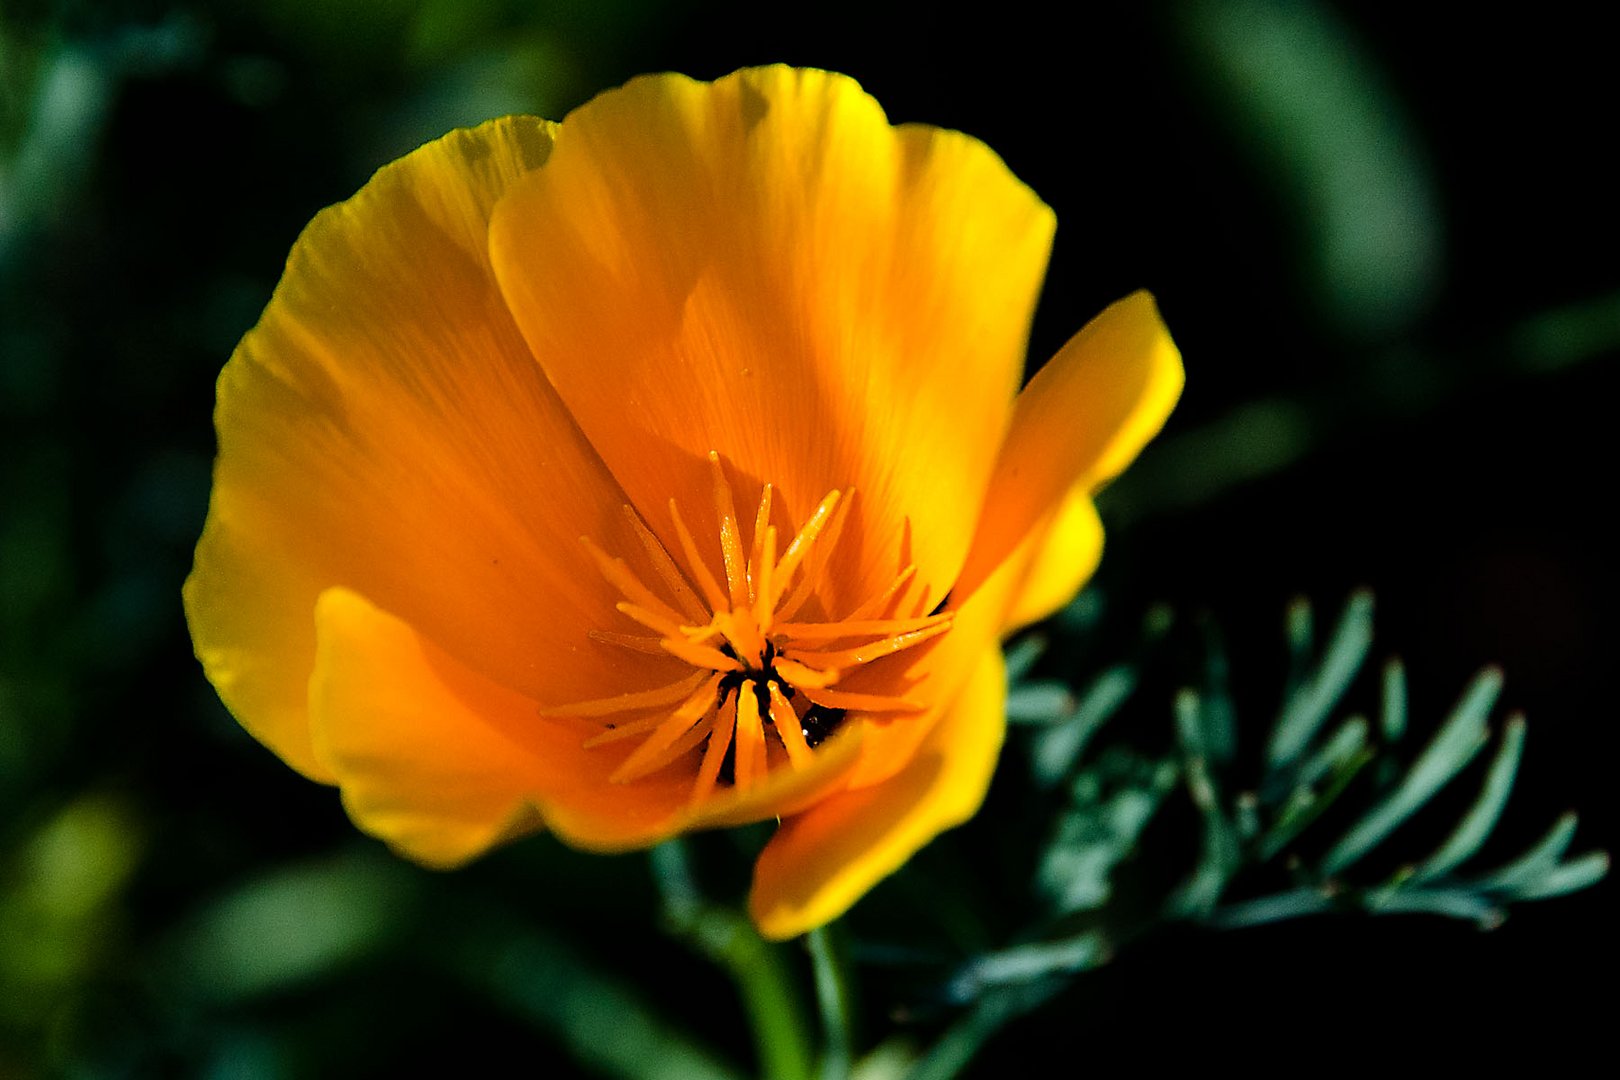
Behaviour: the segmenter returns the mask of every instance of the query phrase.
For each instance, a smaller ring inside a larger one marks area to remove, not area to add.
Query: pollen
[[[603,727],[584,744],[589,748],[638,739],[611,778],[625,784],[667,769],[683,767],[693,772],[693,805],[706,801],[722,783],[746,791],[777,769],[803,769],[849,713],[902,714],[920,711],[925,704],[912,698],[840,687],[841,681],[855,672],[949,631],[952,611],[905,619],[894,614],[916,572],[908,565],[881,592],[835,619],[826,617],[818,598],[855,492],[850,488],[828,492],[784,546],[773,518],[773,486],[765,483],[751,520],[741,518],[720,455],[711,451],[709,459],[722,579],[715,576],[673,498],[667,506],[679,551],[671,552],[631,506],[623,513],[652,573],[639,576],[624,558],[611,556],[588,538],[581,539],[598,570],[620,596],[616,610],[643,632],[599,629],[589,634],[599,644],[640,653],[672,656],[691,666],[689,674],[667,686],[549,708],[545,715],[591,718]]]

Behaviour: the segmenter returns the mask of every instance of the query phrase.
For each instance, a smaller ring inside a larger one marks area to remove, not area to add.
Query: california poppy
[[[1102,535],[1090,498],[1160,427],[1182,386],[1179,357],[1146,293],[1120,300],[1079,333],[1019,392],[1026,336],[1054,230],[1053,214],[986,146],[956,131],[894,125],[850,78],[773,66],[703,83],[672,75],[640,78],[581,107],[559,125],[518,116],[451,133],[384,168],[352,199],[319,213],[296,243],[272,300],[219,377],[214,495],[184,598],[197,653],[223,700],[246,729],[308,778],[337,785],[352,820],[415,860],[446,867],[540,826],[582,849],[645,847],[685,830],[780,818],[757,864],[750,908],[763,933],[784,938],[833,919],[928,840],[978,809],[1003,738],[1005,690],[1000,638],[1072,597],[1098,561]]]

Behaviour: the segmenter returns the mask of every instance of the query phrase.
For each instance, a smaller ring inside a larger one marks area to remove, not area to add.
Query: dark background
[[[1097,588],[1106,629],[1123,638],[1155,602],[1224,627],[1245,739],[1271,718],[1281,683],[1283,610],[1302,593],[1328,618],[1357,585],[1378,595],[1377,655],[1405,658],[1418,726],[1435,723],[1482,663],[1505,668],[1504,708],[1529,715],[1527,755],[1500,840],[1504,858],[1529,844],[1566,808],[1584,813],[1576,850],[1613,846],[1611,658],[1616,655],[1612,439],[1620,322],[1612,38],[1577,5],[1540,5],[1514,19],[1414,19],[1398,6],[1265,2],[1075,6],[1063,27],[1019,4],[985,4],[969,20],[872,0],[824,3],[784,18],[754,4],[452,2],[4,3],[0,19],[0,1075],[384,1075],[408,1063],[462,1065],[510,1049],[543,1071],[613,1072],[580,1048],[621,1005],[600,983],[628,988],[747,1072],[749,1039],[723,976],[659,930],[644,858],[593,859],[532,839],[451,878],[415,871],[353,833],[331,792],[301,781],[233,725],[192,660],[177,594],[207,503],[213,377],[267,299],[290,243],[317,208],[349,196],[377,166],[452,127],[519,110],[554,117],[639,71],[678,70],[703,79],[777,60],[855,75],[895,119],[960,128],[986,141],[1057,211],[1060,232],[1030,351],[1037,362],[1111,300],[1144,285],[1155,292],[1186,359],[1188,391],[1164,435],[1101,502],[1111,541]],[[1602,1050],[1599,1003],[1616,961],[1609,885],[1518,911],[1492,934],[1431,918],[1336,918],[1232,933],[1176,928],[1145,938],[995,1039],[976,1068],[987,1076],[1042,1050],[1087,1065],[1221,1060],[1262,1072],[1342,1063],[1487,1061],[1511,1048],[1557,1062]],[[985,815],[919,860],[918,881],[993,849],[1016,816],[1022,762],[1016,736]],[[866,1046],[895,1022],[920,1046],[950,1017],[878,964],[861,1003]],[[929,895],[902,880],[874,893],[868,925]],[[1175,865],[1188,854],[1167,838],[1141,858]],[[708,882],[722,900],[741,893],[722,865]],[[1143,689],[1168,709],[1173,676]]]

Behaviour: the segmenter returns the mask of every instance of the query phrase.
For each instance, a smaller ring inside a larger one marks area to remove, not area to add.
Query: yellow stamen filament
[[[867,601],[850,614],[848,621],[858,621],[876,618],[889,609],[894,600],[909,583],[916,573],[916,564],[909,564],[899,574],[891,585],[882,593]]]
[[[634,737],[652,731],[666,722],[669,718],[661,713],[640,720],[611,727],[602,732],[587,739],[582,745],[588,749]]]
[[[722,553],[729,594],[730,606],[734,609],[744,606],[748,602],[745,559],[733,497],[717,453],[711,452],[709,456],[713,477],[716,514],[719,522]]]
[[[639,740],[612,772],[611,780],[625,784],[685,761],[693,771],[692,806],[703,804],[723,780],[742,792],[758,786],[773,768],[806,769],[815,761],[815,746],[838,726],[846,712],[896,713],[921,711],[927,703],[910,697],[837,688],[847,671],[888,657],[949,631],[954,613],[905,618],[890,617],[916,576],[916,566],[906,565],[886,588],[841,618],[833,617],[840,598],[825,593],[827,567],[849,513],[854,489],[833,490],[823,497],[779,554],[780,531],[772,521],[776,489],[763,484],[746,546],[732,489],[719,455],[711,452],[709,462],[724,583],[715,577],[673,499],[668,504],[679,560],[630,506],[623,509],[647,576],[585,539],[584,545],[605,580],[620,596],[616,610],[654,635],[593,629],[590,640],[643,654],[655,654],[683,661],[697,670],[672,685],[546,709],[544,715],[604,719],[603,730],[584,741],[589,749]],[[816,597],[810,618],[793,617]],[[603,718],[658,710],[616,721]]]
[[[634,635],[591,629],[587,636],[592,640],[621,647],[645,654],[656,655],[666,655],[661,643],[661,638],[653,636]]]
[[[759,596],[759,585],[757,575],[764,562],[763,548],[769,523],[772,498],[772,484],[766,483],[763,488],[755,519],[752,546],[748,562],[747,571],[750,601],[756,601]]]
[[[829,518],[841,499],[841,492],[836,490],[826,495],[807,520],[784,553],[776,569],[773,581],[774,586],[778,591],[788,586],[802,559],[808,554],[823,531]],[[773,609],[778,596],[772,595],[771,602]]]
[[[805,687],[802,692],[816,703],[828,707],[867,712],[917,711],[927,707],[922,703],[908,699],[888,696]]]
[[[645,691],[627,693],[608,698],[585,701],[543,710],[543,715],[558,716],[604,716],[616,713],[662,706],[672,704],[691,693],[704,679],[705,673],[696,671],[690,676],[670,685]]]
[[[764,736],[754,682],[748,681],[742,683],[738,691],[737,720],[735,739],[735,781],[737,789],[744,792],[752,786],[760,753],[764,745]]]
[[[665,637],[681,636],[682,629],[678,620],[674,620],[631,603],[622,601],[615,605],[616,609],[647,628],[660,632]]]
[[[735,658],[727,656],[719,650],[709,646],[694,644],[687,639],[670,637],[662,640],[661,644],[667,652],[696,666],[705,667],[719,671],[730,671],[739,672],[745,670],[745,665]]]
[[[775,670],[792,685],[799,688],[816,687],[826,687],[835,684],[840,674],[837,670],[816,670],[796,661],[780,659],[775,663]]]
[[[776,558],[777,532],[774,526],[767,526],[764,531],[764,540],[760,548],[760,555],[756,563],[757,569],[751,567],[750,577],[756,587],[753,613],[761,632],[768,633],[771,629],[773,611],[769,603],[773,578],[773,564]]]
[[[693,805],[698,805],[712,793],[725,760],[727,748],[732,744],[736,723],[737,699],[732,694],[720,707],[695,781],[691,800]]]
[[[777,617],[784,621],[791,619],[814,592],[827,561],[828,554],[836,544],[848,515],[854,489],[846,489],[844,496],[832,509],[828,520],[821,530],[806,558],[805,570],[793,592],[777,611]]]
[[[782,623],[777,627],[783,634],[802,639],[835,639],[876,634],[895,635],[923,629],[950,620],[946,612],[937,615],[905,620],[869,620],[826,623]]]
[[[805,739],[802,727],[796,712],[775,681],[768,685],[771,704],[771,715],[776,722],[775,729],[793,768],[803,768],[811,762],[813,752]]]
[[[669,499],[669,510],[684,555],[711,610],[716,612],[727,608],[726,596],[699,552],[691,534],[680,515],[676,500]]]
[[[951,621],[947,619],[921,629],[899,634],[854,648],[833,652],[795,652],[795,656],[800,660],[816,666],[844,668],[864,664],[914,646],[949,629]]]
[[[621,764],[611,778],[615,782],[625,782],[656,771],[673,760],[679,754],[669,754],[671,749],[709,709],[712,698],[720,683],[722,676],[716,675],[707,680]]]
[[[620,591],[626,601],[677,624],[681,623],[681,616],[637,579],[624,559],[607,557],[589,538],[581,537],[581,542],[587,549],[605,578]]]
[[[625,517],[652,563],[661,580],[674,596],[687,619],[695,623],[702,623],[707,616],[702,603],[662,544],[644,524],[631,506],[625,505],[622,509]]]

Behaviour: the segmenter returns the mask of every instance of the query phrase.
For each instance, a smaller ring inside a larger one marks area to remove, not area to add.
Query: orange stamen
[[[609,778],[613,783],[623,783],[657,771],[674,760],[694,743],[681,748],[682,740],[711,706],[722,676],[714,675],[695,692],[628,757]]]
[[[839,651],[825,652],[808,652],[795,650],[794,657],[800,661],[817,666],[842,668],[861,665],[912,647],[939,635],[950,628],[952,620],[948,618],[920,629],[898,634],[859,646]]]
[[[899,695],[837,689],[847,669],[871,663],[945,633],[953,623],[953,613],[895,619],[918,571],[907,564],[887,586],[841,619],[833,617],[841,597],[823,591],[836,544],[850,517],[854,488],[836,489],[825,495],[779,554],[781,534],[772,521],[775,487],[763,484],[746,548],[733,492],[718,453],[708,454],[724,582],[714,575],[673,499],[668,506],[680,557],[627,505],[622,510],[654,576],[643,581],[624,559],[609,556],[587,538],[582,541],[599,571],[621,596],[614,608],[656,636],[593,629],[590,639],[636,652],[678,659],[698,670],[676,684],[548,709],[544,715],[602,717],[658,711],[608,723],[584,742],[588,749],[640,739],[611,775],[613,782],[626,783],[687,761],[693,769],[692,808],[711,798],[729,759],[731,784],[740,792],[757,787],[773,768],[806,769],[816,754],[804,727],[813,709],[879,713],[916,712],[928,704]],[[795,615],[815,598],[812,617],[795,622]],[[819,713],[815,726],[824,733],[830,717]]]
[[[669,510],[683,553],[699,587],[702,591],[711,611],[721,611],[727,607],[726,594],[722,591],[711,570],[700,554],[690,532],[680,515],[676,500],[669,499]]]
[[[773,726],[793,768],[802,768],[808,766],[812,762],[813,752],[803,736],[802,720],[774,681],[769,686]]]
[[[773,613],[770,601],[773,578],[773,564],[776,558],[777,530],[773,525],[765,529],[757,570],[751,570],[751,578],[755,589],[754,618],[762,632],[769,633],[771,626]]]
[[[817,623],[781,623],[777,628],[780,633],[794,638],[831,640],[846,637],[875,635],[892,636],[921,630],[941,622],[949,622],[952,616],[947,612],[937,615],[911,619],[848,621]]]
[[[782,620],[791,619],[814,592],[831,551],[835,546],[849,514],[849,508],[853,500],[854,488],[845,490],[844,497],[836,502],[826,523],[820,531],[818,540],[807,554],[805,570],[793,592],[777,611],[777,617]]]
[[[616,609],[647,628],[657,631],[667,637],[680,636],[682,631],[681,623],[627,601],[621,601],[615,605]]]
[[[609,557],[587,537],[580,537],[581,542],[592,556],[604,578],[622,593],[625,599],[643,609],[665,617],[676,624],[680,623],[682,618],[676,611],[640,582],[623,559]]]
[[[688,619],[695,623],[701,623],[709,617],[701,602],[662,543],[642,521],[632,506],[626,505],[622,509],[624,515],[648,556],[661,580],[674,596]]]
[[[616,713],[670,705],[691,693],[705,678],[706,672],[696,672],[679,682],[658,688],[569,704],[540,710],[543,716],[581,716],[585,717],[604,716]]]
[[[881,617],[901,591],[909,584],[917,569],[915,564],[908,564],[885,591],[865,602],[849,615],[849,621],[857,621]]]
[[[824,687],[833,685],[841,674],[836,670],[816,670],[796,661],[779,658],[774,665],[776,672],[795,687]]]
[[[745,557],[742,547],[733,496],[717,453],[710,451],[709,458],[713,480],[713,493],[717,516],[720,526],[720,538],[731,607],[735,609],[743,606],[748,602]]]
[[[739,791],[747,791],[753,784],[760,751],[764,744],[764,737],[755,685],[752,681],[744,681],[738,690],[737,719],[735,738],[734,767],[735,785]]]
[[[657,637],[625,634],[593,629],[588,631],[588,637],[592,640],[615,645],[638,652],[653,655],[666,655],[660,643],[661,639]]]
[[[814,546],[842,497],[842,493],[835,489],[824,498],[790,543],[775,570],[774,583],[777,590],[785,589],[791,582],[791,578],[801,562]],[[773,595],[771,599],[773,608],[778,597]]]
[[[737,703],[735,697],[728,697],[727,701],[720,707],[710,732],[709,743],[705,751],[694,785],[691,800],[693,806],[701,804],[712,792],[717,781],[728,748],[733,741],[736,724]]]
[[[761,497],[755,517],[750,556],[747,565],[747,572],[749,595],[751,601],[757,600],[759,596],[757,577],[764,564],[763,546],[769,523],[772,499],[772,484],[766,483],[763,487]]]
[[[718,671],[736,672],[745,670],[745,665],[738,660],[728,656],[713,647],[696,644],[684,638],[674,637],[666,637],[660,644],[666,652],[696,666],[709,668]]]
[[[802,692],[815,703],[826,707],[866,712],[917,711],[927,708],[925,703],[898,697],[806,687],[801,687]]]

